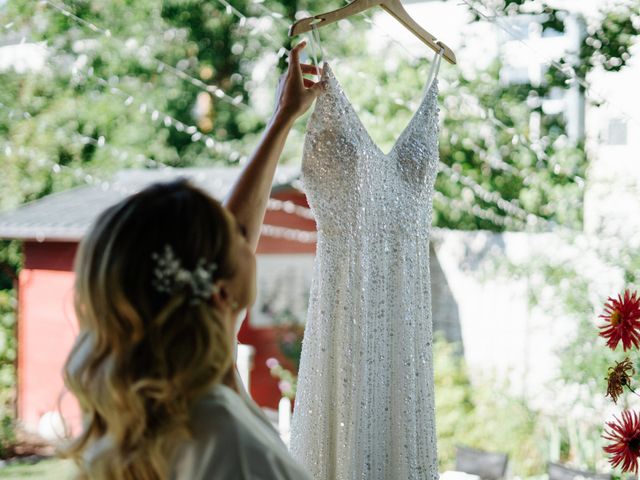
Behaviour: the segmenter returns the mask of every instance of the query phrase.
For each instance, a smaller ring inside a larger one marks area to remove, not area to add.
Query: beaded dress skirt
[[[315,480],[417,480],[438,478],[435,424],[429,248],[433,190],[439,164],[437,86],[434,72],[441,59],[438,55],[418,109],[387,155],[371,139],[326,61],[323,65],[322,79],[328,81],[328,89],[321,93],[309,118],[303,152],[301,180],[317,224],[318,238],[291,434],[291,453],[308,468]]]

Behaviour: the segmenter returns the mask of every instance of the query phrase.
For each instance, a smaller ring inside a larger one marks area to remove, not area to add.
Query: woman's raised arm
[[[305,45],[304,40],[290,51],[288,70],[280,78],[276,95],[276,107],[257,148],[247,163],[240,176],[223,203],[234,215],[239,223],[246,228],[249,241],[255,251],[257,246],[276,167],[289,132],[296,119],[306,112],[321,90],[321,85],[303,77],[303,73],[317,74],[315,66],[299,63],[299,52]]]

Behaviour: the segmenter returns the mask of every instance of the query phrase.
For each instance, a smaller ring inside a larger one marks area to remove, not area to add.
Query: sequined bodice
[[[368,133],[347,97],[328,62],[324,62],[321,79],[327,81],[329,88],[317,98],[315,108],[309,118],[303,152],[302,177],[310,206],[315,211],[318,230],[326,232],[348,231],[350,226],[356,223],[355,216],[361,212],[361,208],[355,208],[358,203],[365,203],[370,209],[384,210],[384,214],[405,216],[404,220],[396,223],[400,230],[405,226],[426,230],[431,222],[430,210],[431,190],[438,166],[437,78],[426,88],[419,106],[389,152],[384,154]],[[370,195],[367,199],[361,197],[366,189]]]
[[[427,82],[420,105],[390,151],[385,155],[368,134],[328,63],[324,62],[322,76],[329,88],[319,94],[309,119],[303,151],[301,180],[319,230],[292,424],[290,448],[293,455],[319,480],[436,480],[438,476],[433,379],[431,301],[429,262],[429,235],[432,208],[431,203],[438,163],[438,130],[437,81]]]

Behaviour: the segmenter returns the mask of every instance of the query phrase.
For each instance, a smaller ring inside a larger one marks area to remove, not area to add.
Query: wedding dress
[[[319,480],[418,480],[438,478],[435,423],[429,247],[433,189],[439,163],[438,140],[437,71],[443,54],[437,54],[419,107],[389,152],[384,154],[365,129],[329,64],[324,60],[321,80],[327,80],[329,88],[320,94],[308,122],[303,151],[301,181],[316,220],[318,235],[290,441],[291,453]]]

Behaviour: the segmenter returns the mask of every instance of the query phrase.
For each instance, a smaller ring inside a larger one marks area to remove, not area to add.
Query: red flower
[[[621,420],[614,416],[615,422],[606,422],[606,424],[611,430],[604,433],[603,438],[612,442],[610,445],[603,447],[604,451],[610,455],[609,461],[613,468],[617,468],[621,464],[623,472],[629,472],[638,473],[638,461],[640,454],[640,416],[637,412],[623,411]]]
[[[626,289],[623,299],[619,294],[617,300],[610,297],[605,305],[605,313],[599,316],[608,322],[606,324],[599,326],[600,331],[599,335],[607,339],[607,346],[614,350],[619,342],[622,341],[624,351],[631,348],[632,344],[637,349],[640,345],[640,298],[637,297],[637,292],[631,293]]]

